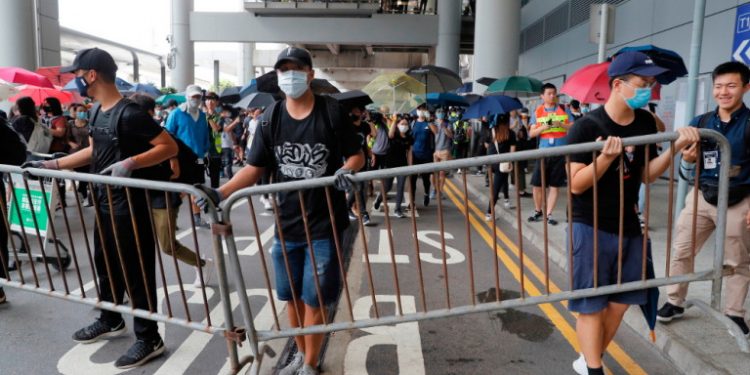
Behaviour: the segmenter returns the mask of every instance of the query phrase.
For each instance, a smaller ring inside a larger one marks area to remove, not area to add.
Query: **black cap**
[[[76,55],[72,65],[63,67],[60,70],[61,73],[70,73],[80,69],[87,70],[94,70],[98,72],[109,76],[113,78],[116,76],[116,72],[118,68],[112,56],[106,51],[96,48],[90,48],[88,49],[80,50]]]
[[[277,60],[274,66],[274,69],[278,69],[283,63],[289,61],[297,63],[303,66],[308,66],[312,69],[312,59],[311,55],[309,51],[303,48],[292,47],[288,47],[280,52],[277,58]]]

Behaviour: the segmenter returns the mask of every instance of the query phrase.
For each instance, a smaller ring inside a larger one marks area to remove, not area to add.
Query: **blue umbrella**
[[[471,118],[480,118],[484,116],[507,113],[512,110],[519,109],[523,107],[522,103],[518,99],[503,95],[493,95],[484,97],[475,102],[464,112],[463,117],[464,119]]]
[[[249,83],[242,87],[241,88],[239,93],[241,98],[243,98],[253,93],[257,93],[258,92],[257,88],[256,79],[252,79]]]
[[[129,94],[138,93],[144,94],[150,96],[154,98],[158,97],[162,95],[161,91],[152,84],[144,83],[135,83],[132,88],[124,92]]]
[[[657,313],[659,297],[659,290],[656,286],[651,288],[647,289],[647,298],[646,303],[640,306],[640,307],[650,329],[650,337],[653,343],[655,341],[655,335],[654,330],[657,318]],[[646,279],[654,279],[655,277],[652,254],[650,241],[648,242],[647,251]]]
[[[78,91],[78,89],[74,78],[74,80],[69,81],[62,89],[62,91]]]
[[[473,92],[473,82],[465,82],[462,87],[458,88],[455,92],[458,94],[468,94]]]
[[[614,59],[618,55],[624,52],[633,51],[641,52],[649,56],[657,66],[665,68],[670,70],[656,77],[657,81],[663,85],[669,84],[674,81],[679,77],[687,76],[688,72],[682,57],[674,51],[657,47],[653,45],[643,45],[639,46],[633,46],[622,48],[613,55]]]
[[[121,92],[130,90],[134,87],[132,84],[118,77],[114,80],[117,88]],[[76,85],[75,80],[71,80],[63,87],[62,91],[79,91]]]
[[[463,97],[459,95],[451,93],[428,93],[426,96],[426,103],[437,106],[461,106],[468,107],[469,105],[468,101]]]

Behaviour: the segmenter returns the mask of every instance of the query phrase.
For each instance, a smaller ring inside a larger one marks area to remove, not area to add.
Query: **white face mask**
[[[409,127],[408,125],[398,125],[398,130],[402,133],[406,133],[408,131]]]
[[[188,102],[189,109],[191,110],[195,110],[199,109],[201,102],[199,98],[190,98]]]
[[[302,96],[308,89],[307,77],[307,73],[302,71],[289,70],[285,72],[277,72],[278,85],[282,92],[287,96],[293,99],[296,99]]]

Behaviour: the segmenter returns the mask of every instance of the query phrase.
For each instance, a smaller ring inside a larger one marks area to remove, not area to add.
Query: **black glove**
[[[208,198],[211,200],[215,207],[218,207],[219,203],[224,199],[221,194],[218,190],[211,188],[207,187],[201,184],[195,184],[194,187],[204,192]],[[206,198],[202,197],[198,197],[196,200],[196,204],[199,208],[205,212],[209,211],[208,210],[208,202]]]
[[[336,179],[334,183],[334,187],[338,190],[343,191],[350,191],[355,190],[356,192],[358,186],[348,176],[354,175],[354,171],[350,169],[340,168],[335,172],[334,176]]]

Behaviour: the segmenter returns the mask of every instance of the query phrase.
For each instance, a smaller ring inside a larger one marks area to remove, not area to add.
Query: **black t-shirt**
[[[118,125],[116,140],[113,130],[109,128],[111,119],[119,106],[124,105],[122,100],[108,111],[100,110],[91,127],[90,133],[93,139],[93,151],[91,169],[91,173],[99,174],[105,168],[117,162],[147,151],[153,147],[150,142],[160,134],[163,130],[148,114],[136,105],[129,105],[124,109]],[[114,214],[119,215],[128,215],[129,211],[125,189],[112,187],[112,191]],[[162,172],[155,167],[134,170],[131,177],[138,178],[153,179],[154,175]],[[103,185],[97,185],[97,198],[101,209],[109,213],[109,207],[106,190]],[[136,189],[131,189],[134,209],[140,209],[146,206],[143,193],[134,193]]]
[[[393,167],[406,166],[408,163],[407,152],[413,143],[413,138],[410,130],[402,137],[397,129],[396,134],[390,141],[390,145],[386,159],[388,167]]]
[[[631,124],[624,126],[614,123],[602,107],[591,112],[587,116],[577,120],[568,132],[567,140],[569,144],[590,142],[594,141],[600,136],[604,139],[611,135],[623,138],[651,134],[655,134],[657,130],[654,118],[649,112],[639,109],[635,111],[635,119]],[[624,156],[624,213],[623,222],[625,235],[632,236],[639,235],[641,231],[637,213],[638,194],[642,180],[642,173],[645,166],[645,146],[625,149]],[[619,173],[619,158],[616,158],[598,182],[598,229],[617,234],[619,230],[619,198],[620,194]],[[593,225],[593,188],[591,188],[579,195],[574,194],[572,203],[573,221]],[[571,155],[571,162],[589,164],[593,162],[591,153]],[[649,156],[651,160],[658,156],[656,147],[653,143],[649,148]],[[596,118],[602,125],[597,125]]]
[[[30,117],[26,116],[19,116],[12,120],[11,127],[18,133],[22,135],[25,141],[28,142],[33,132],[35,126],[35,122]]]
[[[369,124],[362,120],[359,125],[352,124],[356,137],[358,143],[361,147],[362,151],[365,152],[365,156],[367,153],[368,146],[367,137],[370,135],[371,131]]]
[[[258,167],[274,168],[276,182],[294,181],[333,175],[343,164],[343,159],[360,153],[361,147],[350,121],[343,116],[344,110],[338,110],[342,114],[339,119],[331,119],[332,124],[326,123],[327,111],[325,98],[316,96],[315,108],[307,118],[300,120],[293,119],[287,112],[284,100],[277,107],[279,119],[278,124],[271,126],[270,109],[266,110],[256,130],[247,160],[248,164]],[[302,190],[310,233],[313,239],[332,238],[332,230],[325,191],[323,188]],[[280,217],[281,227],[285,240],[303,242],[306,238],[298,191],[284,191],[277,195],[281,213]],[[336,228],[340,231],[344,230],[349,224],[344,193],[331,187],[331,195],[336,221]],[[267,146],[266,139],[270,140],[273,144]]]
[[[488,144],[487,155],[491,155],[498,154],[507,153],[511,151],[511,146],[515,146],[517,142],[515,134],[513,131],[509,131],[509,135],[507,140],[503,142],[497,142],[497,148],[491,132],[489,137],[483,141]],[[494,173],[499,173],[499,164],[493,164],[492,167]]]

